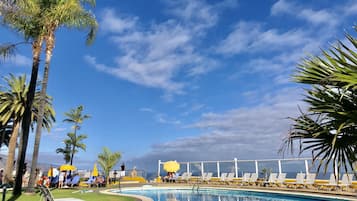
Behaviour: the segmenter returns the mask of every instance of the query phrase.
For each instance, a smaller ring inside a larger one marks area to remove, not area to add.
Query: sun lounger
[[[229,184],[231,181],[232,183],[235,175],[236,174],[232,172],[230,173],[229,173],[226,179],[226,183]]]
[[[244,173],[241,181],[241,185],[249,184],[249,180],[251,175],[251,173]]]
[[[219,182],[221,183],[225,183],[228,175],[228,173],[222,173],[220,176],[220,181]]]
[[[79,175],[75,175],[72,179],[70,185],[71,187],[78,186],[80,181],[80,176]]]
[[[189,180],[192,175],[192,173],[191,172],[187,173],[189,172],[184,172],[179,178],[178,176],[178,181],[181,182],[188,182]]]
[[[308,174],[307,174],[305,183],[305,187],[308,188],[314,188],[315,181],[316,175],[316,173],[310,173]]]
[[[205,172],[201,175],[200,181],[204,181],[207,176],[207,174],[209,173]]]
[[[270,186],[276,183],[277,177],[278,174],[276,173],[270,173],[268,180],[263,182],[263,185],[266,186]]]
[[[256,185],[257,184],[258,174],[256,173],[252,173],[249,179],[249,183],[248,181],[249,185]]]
[[[275,183],[275,185],[279,186],[277,187],[283,186],[283,185],[285,182],[286,177],[286,173],[279,173],[279,174]]]
[[[288,186],[286,187],[295,187],[293,188],[303,187],[304,185],[305,173],[297,173],[296,180],[295,182],[288,182],[284,183]]]
[[[319,185],[319,187],[318,188],[322,190],[336,190],[338,186],[338,178],[335,174],[331,173],[330,175],[329,182],[327,184],[323,184]]]
[[[341,182],[342,183],[338,185],[343,191],[343,187],[347,188],[346,189],[347,191],[352,184],[352,182],[354,175],[355,174],[350,174],[344,173],[346,174],[343,174]]]
[[[86,181],[84,182],[89,186],[87,187],[91,187],[96,184],[95,181],[96,181],[96,177],[92,176]]]
[[[203,174],[201,179],[203,179],[200,181],[205,182],[209,183],[212,177],[213,173],[211,172],[207,172],[209,173],[205,173]]]
[[[183,172],[181,176],[178,177],[178,182],[184,182],[182,181],[186,180],[188,173],[187,172]]]

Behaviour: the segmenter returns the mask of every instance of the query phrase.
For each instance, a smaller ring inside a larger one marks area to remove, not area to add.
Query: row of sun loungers
[[[347,189],[352,186],[352,181],[354,174],[343,174],[342,178],[339,183],[334,174],[330,174],[330,178],[328,183],[316,182],[316,174],[314,173],[304,174],[306,173],[297,173],[295,181],[290,181],[286,179],[286,173],[279,173],[281,174],[274,173],[270,173],[268,180],[263,179],[259,179],[257,173],[244,173],[240,180],[235,179],[235,173],[222,173],[218,179],[212,179],[213,172],[204,173],[200,178],[194,177],[197,179],[193,180],[191,179],[192,173],[185,172],[178,179],[179,182],[185,182],[194,181],[200,183],[207,183],[214,182],[222,184],[230,184],[237,183],[242,186],[266,186],[275,187],[300,188],[314,189],[325,190],[336,190],[338,189],[343,190]]]

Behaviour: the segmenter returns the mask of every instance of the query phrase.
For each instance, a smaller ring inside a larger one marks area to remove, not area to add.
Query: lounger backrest
[[[208,172],[206,175],[205,180],[210,180],[212,178],[213,174],[212,172]]]
[[[329,181],[329,185],[335,185],[339,184],[337,183],[338,179],[338,177],[337,179],[333,173],[331,173],[330,176]]]
[[[235,174],[236,173],[231,173],[233,172],[229,173],[226,180],[229,181],[233,181]]]
[[[258,178],[258,174],[256,173],[252,173],[250,178],[249,181],[250,182],[256,182]]]
[[[202,174],[201,177],[204,181],[205,180],[207,176],[208,172],[207,174],[206,172]]]
[[[222,181],[225,181],[227,177],[227,174],[229,173],[222,173],[220,177],[221,182]]]
[[[80,176],[78,175],[74,176],[74,177],[71,182],[72,185],[77,185],[78,184],[80,180]]]
[[[189,172],[187,176],[187,180],[188,179],[192,176],[192,172]]]
[[[244,173],[243,177],[242,178],[243,183],[244,182],[248,182],[250,177],[251,173]]]
[[[279,183],[284,183],[286,178],[286,173],[279,173],[278,177],[276,182]]]
[[[268,182],[272,183],[276,181],[277,179],[277,173],[270,173],[268,180]]]
[[[186,179],[188,175],[188,174],[189,173],[185,172],[181,175],[181,179]]]
[[[353,178],[354,174],[345,174],[347,173],[343,174],[341,182],[343,185],[351,185],[352,183]]]
[[[305,183],[304,182],[305,177],[305,173],[298,173],[296,177],[296,183],[301,184]]]
[[[306,178],[306,182],[304,183],[309,184],[314,184],[315,183],[316,173],[310,173],[308,174],[307,174]]]

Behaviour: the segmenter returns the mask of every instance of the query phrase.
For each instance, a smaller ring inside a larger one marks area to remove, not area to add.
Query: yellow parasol
[[[95,163],[93,168],[92,175],[92,176],[96,176],[94,177],[98,176],[98,171],[96,163]]]
[[[180,168],[180,164],[178,162],[174,161],[168,161],[164,163],[163,169],[168,172],[175,172],[179,170]]]
[[[60,171],[72,171],[76,170],[76,167],[72,165],[66,164],[65,165],[61,165],[60,167]]]

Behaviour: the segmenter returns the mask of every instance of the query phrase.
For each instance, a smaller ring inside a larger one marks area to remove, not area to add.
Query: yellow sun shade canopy
[[[168,172],[175,172],[179,170],[180,168],[180,164],[178,162],[174,161],[168,161],[164,163],[163,169]]]
[[[72,171],[76,170],[76,167],[72,165],[66,164],[65,165],[61,165],[60,167],[60,171]]]

